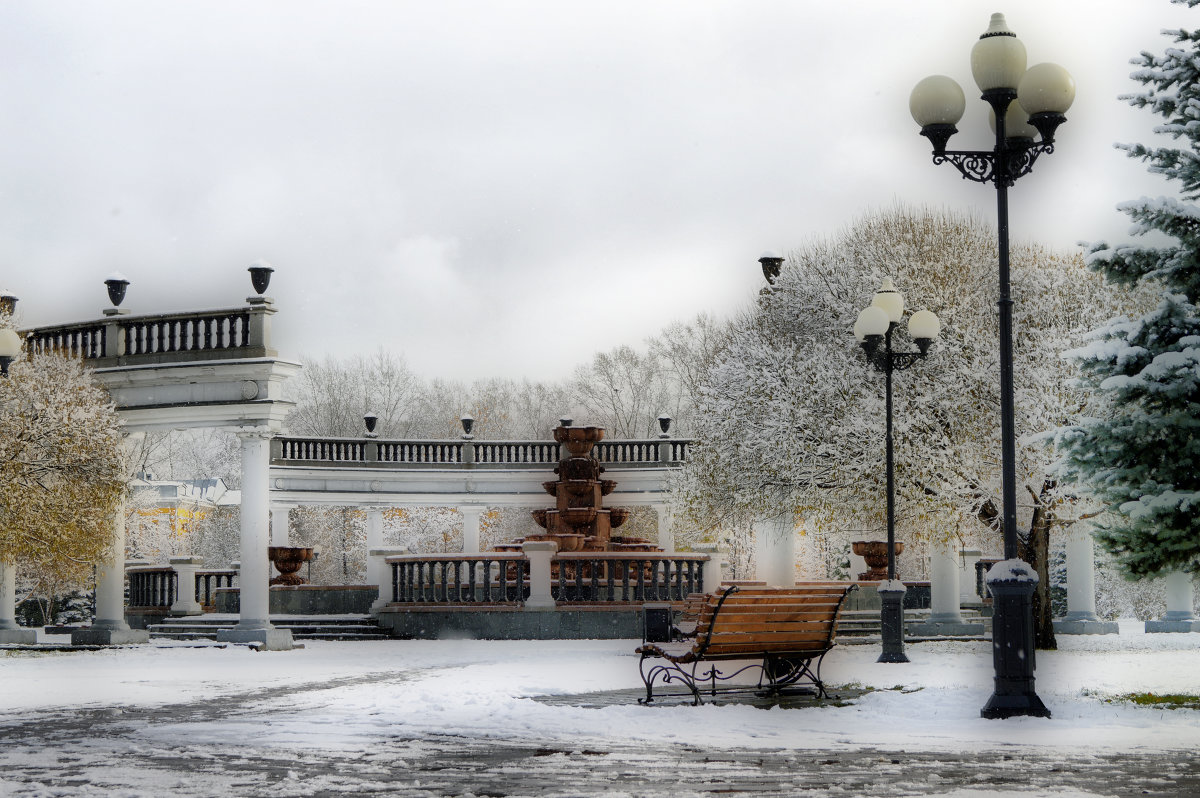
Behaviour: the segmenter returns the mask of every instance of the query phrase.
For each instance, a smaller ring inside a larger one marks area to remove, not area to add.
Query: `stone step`
[[[324,618],[319,616],[304,618],[273,618],[272,623],[276,628],[291,630],[294,640],[383,640],[391,638],[369,617]],[[218,631],[233,628],[238,620],[233,617],[196,616],[148,626],[151,639],[204,640],[215,640]]]

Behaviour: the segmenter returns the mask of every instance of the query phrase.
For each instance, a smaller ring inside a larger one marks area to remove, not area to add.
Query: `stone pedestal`
[[[912,636],[979,635],[984,634],[984,624],[964,622],[960,609],[959,570],[958,556],[951,545],[943,544],[933,546],[930,557],[931,595],[931,613],[927,621],[909,625],[908,632]]]
[[[528,611],[553,611],[556,607],[556,603],[551,593],[551,559],[557,550],[557,544],[553,541],[526,541],[521,545],[529,562],[530,594],[523,607]]]
[[[0,643],[17,644],[31,644],[36,642],[36,632],[31,629],[25,629],[18,626],[15,619],[15,592],[16,570],[14,564],[0,559]]]
[[[1066,542],[1067,592],[1068,613],[1052,623],[1056,634],[1117,634],[1120,628],[1116,622],[1100,620],[1095,611],[1094,548],[1090,530],[1078,524],[1081,528],[1070,532]]]
[[[726,554],[720,551],[716,544],[702,544],[694,547],[695,552],[709,555],[709,560],[702,565],[702,583],[704,592],[713,592],[717,590],[723,581],[726,563]]]
[[[1200,621],[1193,613],[1193,587],[1190,575],[1182,572],[1173,572],[1166,577],[1166,612],[1160,620],[1145,621],[1145,632],[1150,633],[1179,633],[1200,632]]]
[[[987,585],[993,599],[993,646],[994,692],[981,711],[981,718],[998,719],[1021,716],[1050,717],[1050,713],[1035,691],[1035,652],[1033,622],[1031,608],[1032,599],[1039,577],[1028,564],[1016,559],[1001,561],[992,566],[987,575]]]
[[[877,662],[884,663],[906,663],[910,661],[905,653],[904,640],[903,598],[906,591],[904,584],[898,580],[880,582],[877,589],[881,602],[881,616],[882,650]]]
[[[172,616],[186,616],[199,615],[203,613],[203,608],[196,599],[195,575],[203,563],[203,558],[197,557],[174,557],[168,561],[177,574],[177,581],[178,587],[176,599],[169,610]]]
[[[274,628],[269,621],[268,553],[269,541],[269,442],[272,434],[267,428],[239,431],[242,450],[242,495],[240,513],[241,526],[239,583],[240,587],[240,620],[234,628],[217,632],[217,641],[259,645],[262,650],[289,650],[293,648],[292,632]]]

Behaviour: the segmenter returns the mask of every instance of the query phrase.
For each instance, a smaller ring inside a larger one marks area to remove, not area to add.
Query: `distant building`
[[[153,474],[140,472],[130,481],[131,493],[127,525],[130,542],[135,544],[140,556],[156,559],[167,556],[190,553],[189,536],[197,524],[210,516],[218,508],[240,505],[241,492],[229,489],[221,479],[162,480],[154,478]]]

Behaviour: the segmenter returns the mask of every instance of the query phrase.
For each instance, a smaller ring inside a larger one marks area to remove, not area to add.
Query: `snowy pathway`
[[[1139,690],[1200,693],[1200,635],[1127,635],[1118,638],[1067,639],[1059,652],[1039,654],[1038,691],[1055,712],[1053,720],[983,721],[977,712],[989,693],[990,667],[985,643],[941,643],[910,646],[911,665],[877,665],[869,647],[839,648],[825,663],[828,680],[868,691],[845,706],[764,709],[750,705],[640,707],[630,701],[639,683],[630,641],[399,641],[309,644],[302,652],[257,653],[241,648],[146,647],[62,654],[0,653],[0,796],[80,795],[293,796],[335,794],[442,795],[811,795],[815,796],[1200,795],[1200,711],[1135,707],[1111,698]]]

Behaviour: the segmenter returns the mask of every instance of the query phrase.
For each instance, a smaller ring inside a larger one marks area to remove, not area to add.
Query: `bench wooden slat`
[[[739,622],[722,623],[718,631],[709,634],[726,635],[740,633],[763,634],[786,634],[807,633],[820,634],[829,637],[829,622],[820,622],[800,621],[784,623],[776,623],[768,621],[748,620]]]

